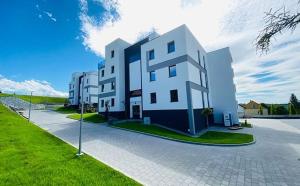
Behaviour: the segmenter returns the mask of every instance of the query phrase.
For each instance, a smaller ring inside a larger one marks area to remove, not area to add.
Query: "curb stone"
[[[239,146],[246,146],[251,145],[256,143],[256,140],[254,136],[253,137],[253,141],[251,142],[239,144],[217,144],[207,143],[193,142],[182,140],[172,138],[168,137],[160,136],[161,135],[152,134],[144,132],[137,131],[129,129],[127,129],[115,126],[110,125],[106,125],[109,127],[118,129],[126,131],[133,132],[149,136],[156,137],[167,140],[179,142],[184,143],[196,145],[214,146],[232,147]]]

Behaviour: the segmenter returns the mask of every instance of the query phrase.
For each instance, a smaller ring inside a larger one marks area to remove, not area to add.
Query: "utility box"
[[[228,112],[227,112],[223,113],[224,126],[225,125],[227,127],[232,126],[232,114]]]
[[[144,117],[143,120],[145,125],[150,125],[151,124],[151,120],[150,117]]]

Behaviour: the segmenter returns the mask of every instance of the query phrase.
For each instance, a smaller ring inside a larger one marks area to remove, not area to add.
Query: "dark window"
[[[115,73],[114,72],[114,66],[111,66],[111,74]]]
[[[111,101],[111,106],[113,107],[115,104],[114,98],[112,98]]]
[[[87,79],[86,81],[87,85],[89,83],[89,79]]]
[[[104,84],[102,84],[101,87],[101,92],[104,92]]]
[[[200,66],[201,64],[201,57],[199,49],[197,52],[198,56],[198,62]]]
[[[101,100],[101,106],[103,109],[104,105],[104,100]]]
[[[115,83],[113,82],[111,82],[111,90],[115,90]]]
[[[155,71],[151,71],[150,74],[150,81],[155,81],[156,80],[156,76]]]
[[[175,77],[176,75],[176,65],[172,65],[174,66],[169,66],[169,77]]]
[[[173,41],[171,42],[169,42],[168,45],[168,53],[174,52],[175,50],[175,42]]]
[[[175,88],[175,90],[170,90],[170,101],[173,102],[178,102],[178,92]]]
[[[86,88],[86,92],[89,92],[89,90],[90,89]]]
[[[150,50],[149,53],[148,60],[153,60],[155,57],[154,50]]]
[[[73,88],[72,87],[71,83],[69,86],[69,89]]]
[[[102,70],[101,73],[101,77],[104,77],[104,70]]]
[[[88,97],[86,97],[86,101],[88,101]]]
[[[111,58],[114,58],[114,50],[112,50],[111,53]]]
[[[156,93],[150,93],[150,103],[152,104],[156,103]]]

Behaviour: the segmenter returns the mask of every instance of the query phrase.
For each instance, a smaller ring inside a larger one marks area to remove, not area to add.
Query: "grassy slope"
[[[28,124],[26,120],[16,114],[11,112],[0,104],[0,185],[137,185],[138,183],[98,161],[86,155],[80,158],[75,157],[76,149],[67,144],[55,137],[32,124]]]
[[[115,126],[128,129],[139,131],[147,133],[154,134],[166,137],[187,141],[203,143],[220,144],[239,144],[243,143],[252,142],[253,140],[253,136],[249,134],[234,133],[224,132],[209,131],[197,138],[187,136],[170,131],[166,129],[161,128],[157,126],[151,125],[142,125],[141,123],[131,122],[127,122],[129,123],[124,123],[116,124]]]
[[[59,107],[55,108],[55,110],[56,111],[63,114],[72,114],[76,113],[76,109],[72,108],[64,107]]]
[[[57,97],[38,96],[32,96],[32,103],[39,104],[43,103],[52,104],[63,104],[67,102],[67,98]],[[30,100],[30,95],[17,95],[15,96],[21,99],[29,102]],[[0,94],[0,97],[7,96],[14,96],[11,94]]]
[[[96,113],[87,113],[83,114],[83,120],[87,122],[97,123],[101,123],[106,122],[105,118],[102,116]],[[67,117],[73,119],[77,120],[80,120],[81,114],[75,113],[77,114],[72,114]]]

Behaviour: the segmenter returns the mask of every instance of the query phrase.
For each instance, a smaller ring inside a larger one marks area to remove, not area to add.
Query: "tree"
[[[295,108],[299,108],[299,102],[296,96],[294,95],[296,94],[291,94],[290,100],[290,104],[292,104]]]
[[[110,106],[109,105],[109,100],[105,101],[105,119],[107,120],[108,119]]]
[[[290,103],[288,104],[289,110],[289,115],[293,115],[297,113],[294,105]]]
[[[280,105],[281,106],[277,106],[276,109],[276,114],[279,115],[284,115],[288,114],[288,111],[284,106]]]
[[[210,108],[206,108],[202,110],[202,116],[203,114],[206,118],[206,126],[208,129],[209,125],[209,117],[213,112],[214,111]]]
[[[263,108],[261,104],[259,107],[259,114],[262,115],[263,115]]]
[[[271,8],[269,12],[266,12],[266,16],[264,17],[265,21],[265,25],[263,29],[264,30],[261,30],[257,38],[256,39],[256,47],[257,51],[265,52],[269,52],[269,47],[271,43],[271,39],[273,38],[279,33],[281,34],[283,31],[288,30],[294,31],[299,23],[300,23],[300,12],[294,13],[294,14],[289,11],[287,11],[284,7],[274,11]],[[297,5],[300,5],[300,0],[299,0]]]

